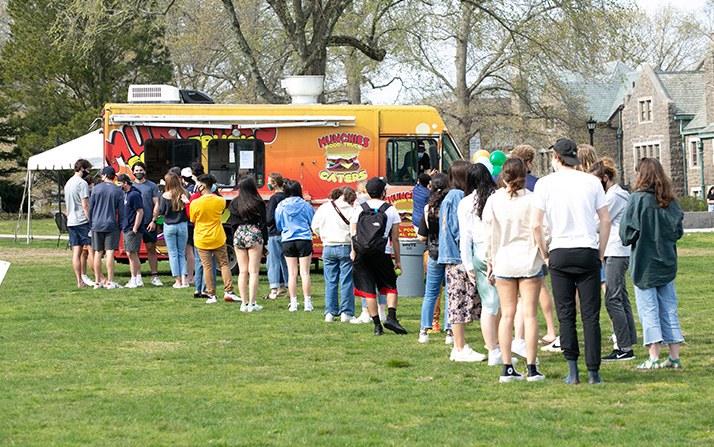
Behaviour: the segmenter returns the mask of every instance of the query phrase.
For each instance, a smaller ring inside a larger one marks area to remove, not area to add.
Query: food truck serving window
[[[429,170],[433,168],[429,155],[431,149],[437,147],[437,141],[430,138],[400,138],[398,139],[389,139],[386,146],[387,150],[387,180],[389,184],[398,185],[414,185],[417,180],[418,174]]]
[[[144,159],[147,166],[147,178],[152,181],[158,184],[172,166],[182,168],[189,167],[195,161],[200,161],[200,152],[201,146],[200,141],[193,139],[154,139],[145,141],[144,148]]]
[[[235,187],[242,176],[253,175],[259,187],[263,187],[265,180],[265,170],[264,143],[256,139],[217,139],[209,142],[207,149],[208,157],[209,172],[215,176],[219,185],[226,187]]]

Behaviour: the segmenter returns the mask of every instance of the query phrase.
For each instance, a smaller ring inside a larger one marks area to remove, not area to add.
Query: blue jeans
[[[282,246],[282,240],[280,235],[269,237],[267,246],[268,254],[266,257],[266,262],[267,274],[270,288],[275,289],[286,286],[288,277],[286,260],[283,255]]]
[[[175,224],[164,224],[163,231],[165,241],[168,252],[170,265],[172,276],[176,277],[183,275],[187,275],[187,268],[185,254],[185,250],[188,239],[188,226],[186,222]]]
[[[427,265],[425,289],[425,293],[422,305],[421,316],[421,321],[420,325],[422,330],[431,329],[434,315],[435,304],[445,278],[445,265],[441,264],[429,257],[427,261]],[[447,330],[451,328],[451,325],[447,323],[448,306],[447,305],[447,292],[445,286],[444,291],[444,298],[442,308],[444,311],[444,329]]]
[[[679,343],[684,341],[677,313],[677,296],[673,280],[664,286],[642,289],[634,286],[638,314],[643,330],[643,338],[645,346],[655,343],[662,342],[666,344]]]
[[[203,270],[203,266],[198,254],[198,250],[194,245],[195,263],[195,271],[194,275],[195,283],[195,292],[199,293],[207,291],[206,286],[204,280]],[[213,283],[215,286],[216,282],[217,263],[214,255],[213,260]]]
[[[350,257],[351,246],[337,246],[325,245],[323,248],[322,258],[324,267],[323,270],[325,281],[325,315],[329,314],[336,315],[343,313],[350,315],[354,315],[355,311],[354,298],[354,285],[352,275],[352,261]],[[338,301],[338,289],[340,290],[341,306]]]

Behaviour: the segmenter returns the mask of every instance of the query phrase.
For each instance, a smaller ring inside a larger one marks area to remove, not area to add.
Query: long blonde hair
[[[185,205],[181,198],[182,194],[186,196],[189,195],[182,185],[180,180],[177,174],[173,172],[168,172],[164,178],[166,191],[170,193],[172,205],[172,211],[180,211],[185,209]]]
[[[597,161],[597,155],[595,149],[591,145],[587,144],[581,144],[577,146],[577,156],[581,163],[580,165],[576,165],[575,168],[576,169],[587,173],[591,165]]]

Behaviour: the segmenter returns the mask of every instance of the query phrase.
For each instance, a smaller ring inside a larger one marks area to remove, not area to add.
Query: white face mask
[[[556,159],[551,159],[551,165],[553,169],[554,172],[557,172],[557,164],[555,160]]]

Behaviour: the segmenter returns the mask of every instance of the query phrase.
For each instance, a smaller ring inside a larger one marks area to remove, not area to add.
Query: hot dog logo
[[[367,170],[361,169],[358,158],[360,150],[369,148],[371,138],[360,134],[342,132],[320,136],[317,141],[319,148],[325,150],[325,168],[318,173],[321,180],[338,183],[350,183],[359,181],[367,178]]]

